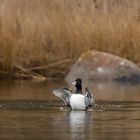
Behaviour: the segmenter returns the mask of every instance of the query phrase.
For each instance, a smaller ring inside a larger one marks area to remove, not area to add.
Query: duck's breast
[[[85,99],[86,98],[82,95],[80,94],[73,94],[70,99],[70,105],[73,111],[74,110],[86,110]]]

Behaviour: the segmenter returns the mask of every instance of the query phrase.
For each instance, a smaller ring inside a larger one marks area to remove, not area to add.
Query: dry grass
[[[0,69],[3,71],[13,72],[13,66],[17,64],[26,68],[30,68],[39,66],[48,65],[67,59],[75,59],[83,52],[91,49],[109,52],[129,59],[140,64],[140,1],[138,0],[0,0]],[[64,64],[56,68],[51,68],[44,71],[38,71],[41,73],[50,77],[60,74],[60,78],[69,69],[68,65]]]

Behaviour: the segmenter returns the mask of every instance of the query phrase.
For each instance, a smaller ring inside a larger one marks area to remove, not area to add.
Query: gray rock
[[[78,60],[72,67],[70,71],[66,77],[66,81],[70,82],[79,77],[83,79],[92,80],[110,80],[125,81],[136,82],[140,82],[140,70],[138,66],[132,62],[117,56],[102,52],[93,51],[89,51],[87,52],[82,54]]]

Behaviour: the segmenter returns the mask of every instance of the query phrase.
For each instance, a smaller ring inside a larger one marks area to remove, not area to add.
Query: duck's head
[[[72,83],[76,88],[76,91],[77,93],[82,92],[82,79],[80,78],[75,79]]]

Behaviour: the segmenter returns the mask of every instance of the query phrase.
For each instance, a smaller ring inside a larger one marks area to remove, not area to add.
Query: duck
[[[69,88],[57,88],[52,91],[55,96],[59,97],[63,101],[66,106],[71,108],[71,110],[78,111],[85,111],[95,103],[95,100],[93,94],[86,86],[85,91],[83,94],[82,85],[82,80],[83,79],[79,78],[76,79],[72,82],[72,85],[76,86],[75,87],[75,91],[74,91]]]

